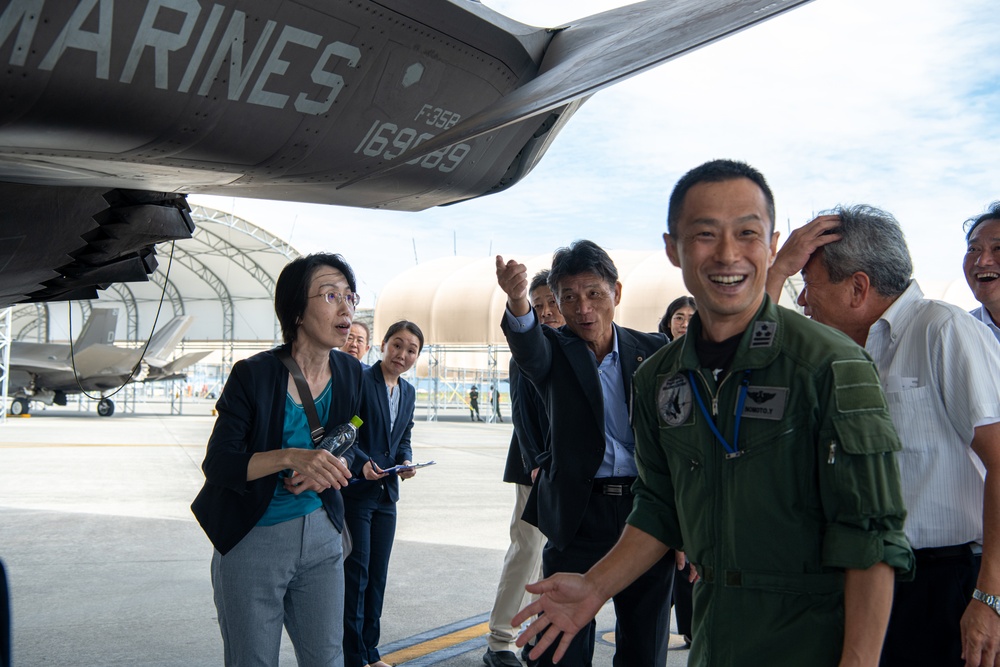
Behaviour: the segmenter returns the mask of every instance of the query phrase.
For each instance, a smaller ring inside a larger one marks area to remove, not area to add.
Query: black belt
[[[636,478],[634,477],[618,477],[614,478],[599,478],[593,481],[593,493],[611,496],[621,496],[632,495],[631,488]]]
[[[965,544],[932,548],[914,549],[914,554],[918,563],[923,562],[935,562],[956,559],[966,559],[972,556],[981,556],[982,548],[979,544],[973,542]]]

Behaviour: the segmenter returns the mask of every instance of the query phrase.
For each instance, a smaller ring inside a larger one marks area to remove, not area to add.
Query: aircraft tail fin
[[[146,361],[152,366],[164,366],[175,348],[180,342],[186,332],[193,323],[194,317],[190,315],[175,317],[151,337],[145,356]]]
[[[74,344],[74,350],[79,351],[98,344],[105,345],[110,345],[114,343],[118,316],[118,308],[94,308]]]

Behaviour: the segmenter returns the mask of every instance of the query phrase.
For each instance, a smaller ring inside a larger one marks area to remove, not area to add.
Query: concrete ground
[[[222,664],[222,643],[217,624],[209,575],[212,547],[188,509],[204,478],[199,467],[213,422],[209,404],[186,404],[184,417],[137,413],[103,418],[71,408],[52,408],[0,425],[0,557],[7,566],[12,598],[13,665],[201,667]],[[514,497],[512,487],[500,481],[510,435],[508,424],[469,423],[465,411],[433,423],[417,421],[413,431],[415,459],[438,462],[404,483],[382,627],[382,649],[389,662],[410,666],[476,667],[483,664],[485,626],[508,541],[507,528]],[[595,665],[611,665],[613,614],[607,606],[598,617],[599,633],[606,637],[596,648]],[[296,664],[288,638],[283,643],[281,666]],[[687,651],[671,651],[670,667],[687,665]]]

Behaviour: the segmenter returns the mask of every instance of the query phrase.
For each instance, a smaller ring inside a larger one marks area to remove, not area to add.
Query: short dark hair
[[[613,287],[618,281],[618,272],[608,253],[592,241],[586,240],[576,240],[568,247],[559,248],[554,253],[551,267],[548,278],[548,284],[554,295],[559,299],[559,282],[564,278],[585,273],[592,273],[596,274]]]
[[[383,338],[382,343],[386,343],[392,336],[404,330],[412,334],[418,339],[419,343],[418,353],[424,347],[424,336],[420,328],[413,322],[406,320],[400,320],[389,326]]]
[[[353,320],[351,326],[358,326],[364,329],[366,335],[367,343],[371,345],[371,329],[365,321],[361,320]]]
[[[716,183],[745,178],[756,184],[765,195],[772,234],[774,230],[775,212],[774,196],[763,175],[756,169],[741,161],[719,159],[707,162],[689,171],[677,181],[669,200],[667,222],[668,234],[675,235],[686,195],[693,186],[702,183]]]
[[[301,256],[293,260],[282,269],[275,286],[274,308],[281,327],[284,343],[289,344],[296,340],[299,323],[306,307],[311,278],[317,269],[324,266],[336,269],[344,275],[352,292],[356,292],[356,281],[354,271],[341,255],[332,253],[315,253],[305,256]]]
[[[658,331],[666,335],[672,341],[672,336],[670,328],[670,323],[675,313],[683,307],[689,307],[697,311],[696,303],[693,297],[689,296],[683,296],[675,299],[669,304],[658,326]]]
[[[994,201],[988,207],[986,212],[976,217],[970,218],[963,225],[966,232],[966,243],[970,241],[973,232],[981,223],[996,219],[1000,219],[1000,201]]]
[[[891,214],[881,209],[866,205],[856,205],[848,207],[840,206],[824,213],[840,216],[841,224],[833,231],[841,236],[840,240],[823,246],[819,251],[832,283],[841,283],[858,271],[868,275],[872,287],[880,296],[892,298],[902,294],[908,286],[912,275],[912,262],[901,226]]]
[[[548,287],[548,280],[550,273],[550,269],[544,269],[535,274],[531,281],[528,292],[529,297],[537,289],[542,286]]]

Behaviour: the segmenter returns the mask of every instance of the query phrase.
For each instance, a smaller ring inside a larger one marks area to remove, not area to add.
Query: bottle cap
[[[359,416],[356,415],[351,418],[350,423],[356,427],[354,428],[360,428],[364,422],[363,421]]]

